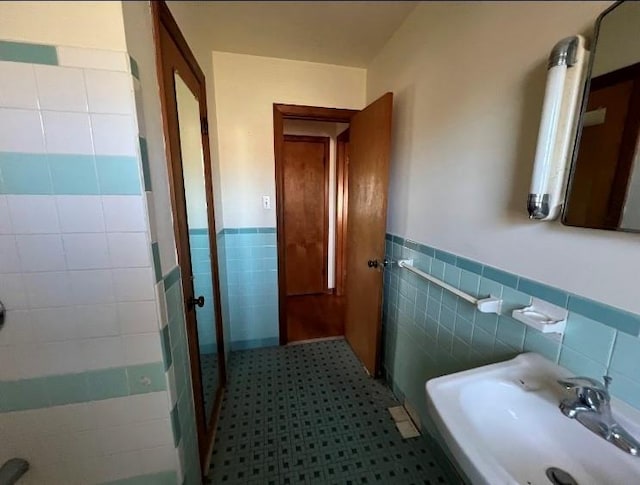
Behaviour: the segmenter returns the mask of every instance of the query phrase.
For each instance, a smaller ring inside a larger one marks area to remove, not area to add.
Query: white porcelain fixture
[[[569,394],[557,383],[558,379],[568,377],[571,373],[536,354],[526,352],[511,360],[429,380],[426,385],[427,401],[430,413],[457,463],[474,485],[540,485],[554,483],[547,477],[547,470],[554,467],[568,473],[578,485],[624,485],[640,483],[640,457],[629,455],[590,431],[576,420],[568,418],[559,409],[559,402]],[[611,404],[614,418],[634,436],[640,436],[640,412],[613,398]]]

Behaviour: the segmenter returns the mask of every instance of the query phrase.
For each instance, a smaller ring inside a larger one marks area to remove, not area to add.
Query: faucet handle
[[[609,403],[610,397],[608,389],[609,385],[612,380],[611,376],[604,376],[604,383],[592,378],[586,377],[576,377],[559,380],[557,382],[568,390],[575,390],[578,401],[589,408],[594,411],[599,412]]]
[[[612,378],[608,376],[604,376],[604,384],[599,381],[599,380],[588,377],[572,377],[563,379],[556,381],[561,385],[567,390],[582,389],[591,389],[601,391],[607,391]]]

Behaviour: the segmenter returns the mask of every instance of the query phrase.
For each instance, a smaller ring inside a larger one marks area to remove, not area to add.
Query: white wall
[[[640,312],[637,283],[640,272],[640,253],[637,235],[564,227],[558,223],[535,223],[526,218],[526,203],[546,76],[545,64],[550,50],[560,38],[589,30],[597,16],[609,3],[546,2],[420,4],[368,68],[367,97],[369,102],[388,90],[395,92],[394,124],[388,231],[628,310]]]
[[[178,107],[179,128],[185,190],[186,206],[189,229],[208,227],[204,172],[201,135],[199,105],[197,100],[184,82],[176,76],[176,96]]]
[[[122,9],[120,1],[103,1],[99,2],[89,1],[2,1],[0,7],[0,32],[3,40],[10,40],[36,43],[116,50],[125,50],[126,44],[122,20]]]
[[[273,103],[281,103],[359,109],[364,108],[366,73],[365,69],[213,51],[213,68],[215,87],[223,205],[223,227],[272,227],[276,225],[275,204],[270,211],[262,208],[262,195],[269,195],[275,202],[275,186],[273,136]]]
[[[331,289],[335,287],[335,252],[336,208],[336,137],[343,131],[348,128],[349,124],[298,120],[284,120],[284,124],[283,128],[284,134],[316,136],[330,137],[329,158],[329,205],[328,254],[327,261],[328,269],[327,273],[328,281],[328,288]]]

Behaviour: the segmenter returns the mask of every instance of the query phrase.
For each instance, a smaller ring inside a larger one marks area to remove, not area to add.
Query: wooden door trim
[[[324,148],[324,198],[323,243],[323,260],[324,264],[323,283],[323,291],[329,294],[328,281],[328,256],[329,234],[329,198],[330,176],[330,137],[324,136],[296,135],[284,134],[284,142],[297,142],[322,143]],[[285,230],[284,219],[280,222],[283,227],[283,235]],[[283,258],[284,263],[287,258]]]
[[[215,224],[212,172],[212,166],[207,124],[207,110],[205,77],[178,26],[164,1],[151,2],[158,82],[159,86],[169,185],[174,232],[183,288],[192,282],[181,268],[188,268],[191,274],[191,259],[184,260],[185,250],[190,252],[188,234],[182,234],[177,214],[182,210],[186,211],[185,195],[181,167],[181,151],[180,147],[174,84],[173,79],[166,79],[165,74],[169,71],[173,72],[173,67],[168,65],[167,53],[162,45],[162,29],[167,33],[178,49],[187,67],[184,72],[180,71],[181,77],[192,91],[197,93],[202,128],[201,135],[204,166],[205,189],[214,299],[214,306],[219,372],[219,384],[211,414],[207,417],[202,394],[201,372],[199,359],[190,358],[190,366],[192,381],[199,453],[202,476],[207,473],[227,378],[220,296],[220,285]],[[190,356],[199,356],[197,330],[194,326],[186,325],[187,342]],[[184,303],[184,321],[188,323],[187,307]],[[176,160],[180,160],[180,167],[176,167]]]
[[[351,119],[359,110],[319,107],[273,103],[274,142],[275,171],[276,191],[276,224],[278,263],[278,291],[279,313],[279,337],[280,345],[285,345],[288,341],[287,329],[286,292],[286,279],[284,263],[285,254],[283,225],[284,217],[283,197],[284,187],[283,153],[284,133],[284,119],[349,123]]]
[[[350,131],[348,127],[347,129],[338,135],[336,139],[336,208],[335,259],[335,287],[334,291],[337,296],[342,296],[345,290],[346,258],[346,243],[345,239],[348,210],[347,204],[348,200],[347,167],[348,154],[347,151]]]

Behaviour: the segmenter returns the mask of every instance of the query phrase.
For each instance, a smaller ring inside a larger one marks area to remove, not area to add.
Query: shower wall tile
[[[154,275],[151,228],[146,203],[143,166],[134,90],[128,55],[124,52],[37,45],[0,41],[0,297],[8,309],[5,325],[0,334],[0,463],[16,455],[30,460],[29,483],[99,483],[153,476],[166,481],[180,469],[170,423],[171,393],[175,362],[165,373],[161,339],[165,286]],[[185,338],[175,343],[180,350],[180,389],[185,403],[192,402]],[[186,411],[182,435],[195,439],[194,413]]]

